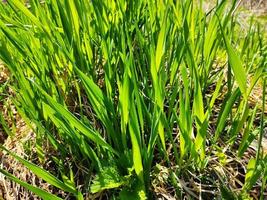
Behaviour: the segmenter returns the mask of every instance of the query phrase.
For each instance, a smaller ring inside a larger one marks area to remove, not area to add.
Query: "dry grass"
[[[27,142],[35,140],[35,136],[33,132],[29,129],[25,123],[21,118],[17,112],[14,105],[12,105],[10,97],[4,97],[5,105],[0,101],[0,108],[5,120],[11,128],[13,124],[16,128],[15,131],[15,135],[8,138],[0,126],[0,143],[18,155],[25,158],[29,157],[31,155],[26,155],[23,145]],[[1,168],[5,169],[15,175],[22,180],[26,181],[34,185],[38,184],[38,186],[44,187],[48,188],[48,184],[39,184],[40,180],[24,166],[11,156],[6,154],[7,153],[0,152],[0,162]],[[7,179],[0,173],[0,198],[7,200],[22,199],[39,199],[31,193],[26,190],[21,186]],[[3,84],[8,81],[9,77],[9,73],[7,69],[2,65],[0,65],[0,84]],[[13,119],[10,119],[8,113],[10,109],[13,114]],[[12,91],[8,91],[8,93],[12,93]],[[7,90],[11,90],[10,88]]]
[[[13,105],[10,97],[4,98],[5,105],[1,104],[0,100],[0,112],[2,112],[5,120],[11,129],[13,125],[16,127],[14,135],[10,137],[6,136],[0,125],[0,143],[12,152],[19,156],[23,158],[28,159],[33,161],[36,157],[36,148],[31,149],[31,152],[27,152],[24,145],[27,143],[35,143],[36,136],[34,132],[29,128],[20,116]],[[10,155],[6,153],[0,152],[0,167],[11,173],[21,180],[48,191],[52,192],[55,188],[40,179],[23,165]],[[35,195],[31,192],[30,192],[20,185],[11,181],[0,174],[0,200],[4,199],[7,200],[16,200],[14,199],[28,200],[32,199],[36,200],[40,199]],[[7,82],[9,79],[9,73],[7,69],[2,65],[0,65],[0,84]],[[12,120],[8,114],[10,109],[13,115],[13,119]],[[8,88],[10,96],[15,94],[11,90],[11,88]],[[63,192],[61,195],[64,196]]]
[[[12,112],[16,121],[15,123],[16,131],[14,137],[8,137],[4,133],[0,126],[0,142],[6,147],[21,156],[25,157],[24,149],[22,144],[26,141],[34,139],[34,135],[27,127],[23,121],[19,116],[14,107],[11,103],[11,99],[8,97],[4,98],[5,105],[1,102],[0,108],[5,120],[9,126],[12,126],[13,121],[8,117],[8,111],[10,108]],[[19,185],[14,183],[7,179],[1,174],[0,177],[0,199],[3,198],[7,200],[19,199],[31,199],[32,195],[27,191]],[[23,180],[31,179],[34,182],[35,177],[21,164],[13,158],[9,156],[4,153],[0,152],[1,167],[11,172]],[[9,77],[8,70],[2,65],[0,65],[0,84],[3,84],[8,81]]]

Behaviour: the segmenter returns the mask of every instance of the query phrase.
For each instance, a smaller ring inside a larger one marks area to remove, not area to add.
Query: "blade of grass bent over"
[[[6,177],[15,182],[19,184],[27,189],[31,191],[40,197],[45,200],[63,200],[63,199],[56,196],[39,188],[33,186],[23,181],[22,181],[11,174],[7,172],[4,170],[0,169],[0,173],[4,174]]]

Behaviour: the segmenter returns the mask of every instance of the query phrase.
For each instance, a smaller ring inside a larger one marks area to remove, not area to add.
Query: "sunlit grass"
[[[175,190],[175,197],[201,195],[201,189],[198,194],[188,191],[181,180],[189,176],[188,172],[204,174],[212,165],[214,153],[222,166],[227,160],[222,155],[221,140],[241,157],[258,135],[252,135],[253,131],[259,129],[260,139],[263,134],[264,114],[262,114],[260,127],[255,127],[257,107],[253,108],[249,105],[249,98],[255,84],[266,79],[266,41],[260,29],[252,23],[245,37],[239,35],[240,28],[235,20],[235,4],[222,1],[206,14],[199,5],[190,1],[157,1],[145,0],[133,1],[115,0],[92,1],[80,0],[52,0],[41,3],[37,0],[31,0],[27,7],[18,0],[9,0],[7,4],[0,4],[0,58],[12,74],[12,85],[16,94],[14,102],[20,114],[37,135],[36,143],[40,164],[45,156],[54,163],[56,171],[48,171],[17,156],[2,146],[1,150],[7,151],[43,180],[78,199],[86,198],[89,187],[92,194],[111,189],[113,197],[139,199],[152,199],[151,178],[153,168],[158,164],[170,167],[169,183]],[[243,188],[241,194],[247,193],[264,174],[266,163],[259,144],[257,156],[250,160]],[[59,197],[21,181],[1,168],[1,173],[45,199],[58,199]],[[221,173],[220,186],[214,196],[230,197],[235,195],[222,181],[226,178]],[[74,175],[80,167],[88,170],[81,175],[88,178],[80,179]],[[43,143],[49,143],[49,147],[57,153],[57,157],[50,155]],[[239,147],[235,147],[238,138],[240,138]]]

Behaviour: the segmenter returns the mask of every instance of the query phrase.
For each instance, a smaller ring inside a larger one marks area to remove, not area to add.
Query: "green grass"
[[[266,161],[259,142],[257,156],[249,161],[243,186],[236,195],[232,188],[223,184],[227,177],[208,174],[212,171],[214,158],[224,170],[226,160],[222,143],[227,143],[227,149],[241,158],[254,138],[253,131],[257,129],[262,139],[264,123],[264,105],[261,111],[249,105],[249,97],[255,85],[265,81],[267,44],[262,31],[253,22],[245,35],[240,34],[241,29],[235,19],[235,2],[220,1],[213,9],[206,13],[201,8],[202,1],[198,4],[192,1],[152,0],[127,1],[123,0],[90,0],[48,0],[42,3],[37,0],[30,0],[27,6],[17,0],[9,0],[7,4],[0,3],[0,58],[12,74],[11,85],[17,95],[12,99],[19,113],[36,134],[36,145],[39,161],[34,164],[19,157],[5,148],[1,147],[46,182],[78,199],[87,198],[89,194],[108,190],[111,198],[151,199],[155,198],[151,182],[155,166],[164,166],[170,169],[167,184],[174,188],[176,198],[201,196],[205,198],[210,197],[201,190],[190,192],[181,180],[189,181],[190,173],[200,175],[200,183],[210,183],[217,189],[212,197],[235,198],[248,194],[259,179],[266,180]],[[27,188],[44,199],[59,199],[57,197],[18,179],[4,170],[0,169],[5,176]],[[42,169],[42,162],[53,161],[56,170]],[[262,112],[261,120],[256,117],[258,112]],[[254,124],[260,121],[260,127]],[[261,193],[263,199],[264,188]]]

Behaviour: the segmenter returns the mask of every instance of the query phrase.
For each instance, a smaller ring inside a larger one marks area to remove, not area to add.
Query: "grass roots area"
[[[250,4],[235,0],[223,0],[211,2],[199,0],[138,0],[134,1],[120,0],[32,0],[26,1],[8,0],[0,3],[0,186],[0,199],[56,199],[128,199],[267,199],[267,104],[266,95],[267,51],[266,22],[263,17],[246,15],[250,6],[256,5],[264,10],[264,2],[254,2]]]

